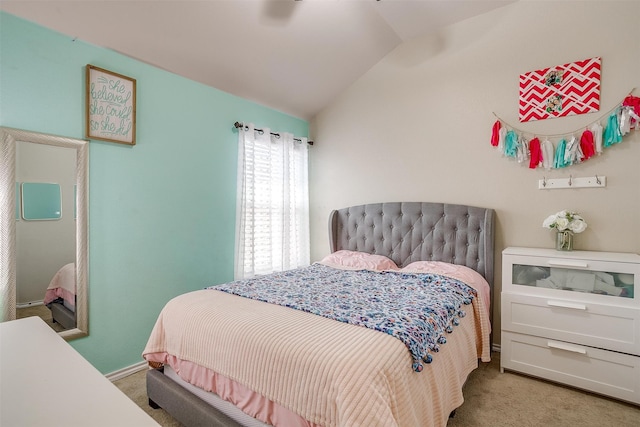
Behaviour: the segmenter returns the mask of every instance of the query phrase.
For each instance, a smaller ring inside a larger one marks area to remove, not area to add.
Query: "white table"
[[[0,426],[5,427],[99,426],[118,427],[160,426],[155,421],[123,393],[37,316],[0,323]]]

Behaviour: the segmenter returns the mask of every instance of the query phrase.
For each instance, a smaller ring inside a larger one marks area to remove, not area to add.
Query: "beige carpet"
[[[148,404],[148,399],[146,393],[146,370],[143,370],[116,381],[113,381],[115,385],[163,427],[178,427],[183,426],[179,422],[172,418],[167,412],[162,409],[152,409]]]
[[[494,353],[492,363],[483,364],[471,374],[464,388],[465,403],[457,410],[454,418],[450,419],[447,427],[592,427],[640,427],[640,407],[570,388],[508,372],[503,374],[499,373],[499,353]],[[153,410],[147,405],[145,378],[145,370],[114,382],[118,387],[164,427],[180,427],[179,423],[162,410]]]
[[[57,332],[65,331],[65,328],[58,323],[54,323],[51,312],[45,305],[35,305],[30,307],[20,308],[16,308],[16,318],[18,319],[27,317],[36,316],[40,317],[53,329]]]

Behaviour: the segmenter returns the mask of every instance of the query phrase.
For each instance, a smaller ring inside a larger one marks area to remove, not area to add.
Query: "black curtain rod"
[[[233,124],[236,129],[244,127],[247,127],[241,122],[237,122],[237,121]],[[270,132],[270,134],[274,136],[279,137],[280,135],[281,134],[277,133]],[[308,140],[307,143],[312,146],[314,145],[314,141]],[[263,129],[255,128],[254,129],[255,131],[260,132],[264,132]],[[303,142],[298,138],[294,138],[294,141],[301,142]]]

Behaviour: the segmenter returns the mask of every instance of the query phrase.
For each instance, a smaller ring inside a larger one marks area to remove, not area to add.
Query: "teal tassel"
[[[567,140],[563,139],[558,143],[558,145],[555,152],[554,161],[554,168],[563,168],[568,165],[564,162],[566,147],[566,141]]]
[[[616,113],[612,113],[609,118],[607,125],[604,132],[604,147],[608,147],[614,144],[622,141],[622,136],[619,127],[618,118]]]

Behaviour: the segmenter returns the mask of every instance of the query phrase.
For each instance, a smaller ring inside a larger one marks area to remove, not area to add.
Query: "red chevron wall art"
[[[601,60],[600,56],[580,61],[529,72],[520,75],[519,120],[523,122],[595,112],[599,110],[600,94]]]

